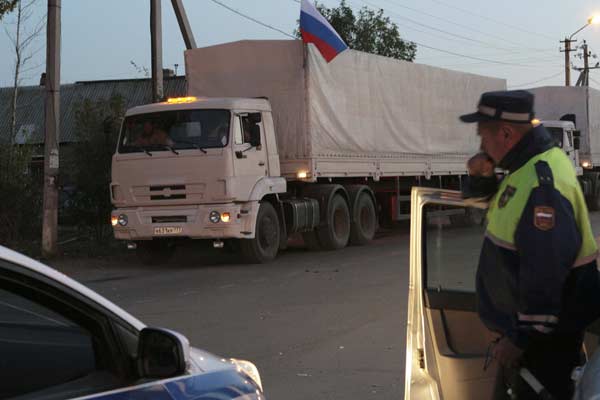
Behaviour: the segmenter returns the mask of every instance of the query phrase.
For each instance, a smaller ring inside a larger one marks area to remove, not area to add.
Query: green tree
[[[111,236],[110,217],[112,206],[110,199],[109,185],[111,180],[111,160],[116,147],[120,126],[120,121],[124,114],[124,102],[122,96],[114,96],[108,100],[92,101],[86,99],[77,106],[75,113],[75,124],[78,140],[68,161],[69,176],[64,179],[71,182],[75,189],[72,197],[69,201],[69,209],[65,210],[81,229],[82,233],[90,233],[96,241],[105,241]]]
[[[35,176],[31,168],[33,149],[32,145],[12,145],[4,141],[0,141],[0,193],[2,193],[2,201],[0,201],[0,243],[21,250],[27,250],[23,247],[26,243],[38,238],[41,232],[42,186],[42,181]]]
[[[2,17],[6,14],[14,9],[16,5],[19,0],[0,0],[0,20],[2,20]]]
[[[316,7],[320,12],[330,23],[350,48],[361,51],[413,62],[416,56],[417,49],[416,44],[401,38],[397,25],[384,15],[383,9],[374,11],[365,6],[355,15],[352,9],[342,0],[338,7],[328,8],[316,2]],[[300,33],[298,29],[295,34],[300,38]]]

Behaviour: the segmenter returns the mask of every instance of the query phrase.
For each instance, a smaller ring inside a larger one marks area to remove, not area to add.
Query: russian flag
[[[300,31],[304,43],[314,43],[328,63],[341,52],[347,49],[348,47],[336,31],[320,13],[314,5],[307,0],[301,0],[300,27]]]

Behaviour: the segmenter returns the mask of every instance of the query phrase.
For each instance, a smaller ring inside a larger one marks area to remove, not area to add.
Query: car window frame
[[[135,355],[128,352],[116,325],[133,333],[140,334],[135,328],[100,305],[69,287],[47,276],[6,259],[0,257],[0,287],[28,300],[40,304],[58,314],[89,330],[94,339],[94,354],[97,364],[100,360],[104,369],[95,371],[106,371],[114,375],[124,386],[133,384],[139,377],[133,361]],[[89,394],[95,393],[91,387]],[[87,327],[91,324],[91,329]]]

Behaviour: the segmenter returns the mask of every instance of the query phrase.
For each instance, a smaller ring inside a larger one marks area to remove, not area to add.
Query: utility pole
[[[586,42],[584,39],[584,43],[582,47],[583,49],[584,64],[583,79],[582,85],[585,86],[589,86],[589,56],[588,47]]]
[[[56,256],[58,252],[57,244],[58,198],[59,146],[60,110],[60,56],[61,34],[61,0],[48,0],[47,25],[46,88],[45,111],[45,146],[44,169],[43,204],[42,251],[43,257],[48,258]]]
[[[196,48],[196,44],[185,10],[183,5],[182,0],[172,0],[172,5],[185,43],[188,50]]]
[[[150,0],[151,4],[150,23],[151,36],[152,82],[152,92],[153,102],[158,102],[162,101],[164,96],[163,85],[162,52],[162,33],[161,10],[161,0]]]
[[[590,70],[599,69],[600,67],[598,63],[593,67],[589,67],[589,57],[591,56],[591,52],[588,47],[587,43],[584,40],[584,44],[582,46],[583,52],[584,68],[575,68],[581,73],[575,86],[589,86],[589,82]]]
[[[565,43],[564,44],[565,49],[560,51],[565,53],[565,86],[570,86],[570,52],[572,51],[571,44],[572,42],[576,42],[576,40],[565,37],[565,41],[561,41],[561,43]]]

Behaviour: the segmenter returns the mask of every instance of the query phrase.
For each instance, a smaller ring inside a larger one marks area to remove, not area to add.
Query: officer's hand
[[[493,160],[485,153],[479,153],[472,157],[471,157],[467,163],[468,173],[472,176],[479,176],[490,177],[494,175],[495,164]]]
[[[507,338],[503,337],[494,347],[492,351],[493,358],[497,360],[502,365],[506,367],[513,367],[517,366],[519,360],[523,352],[523,350],[515,345]]]

